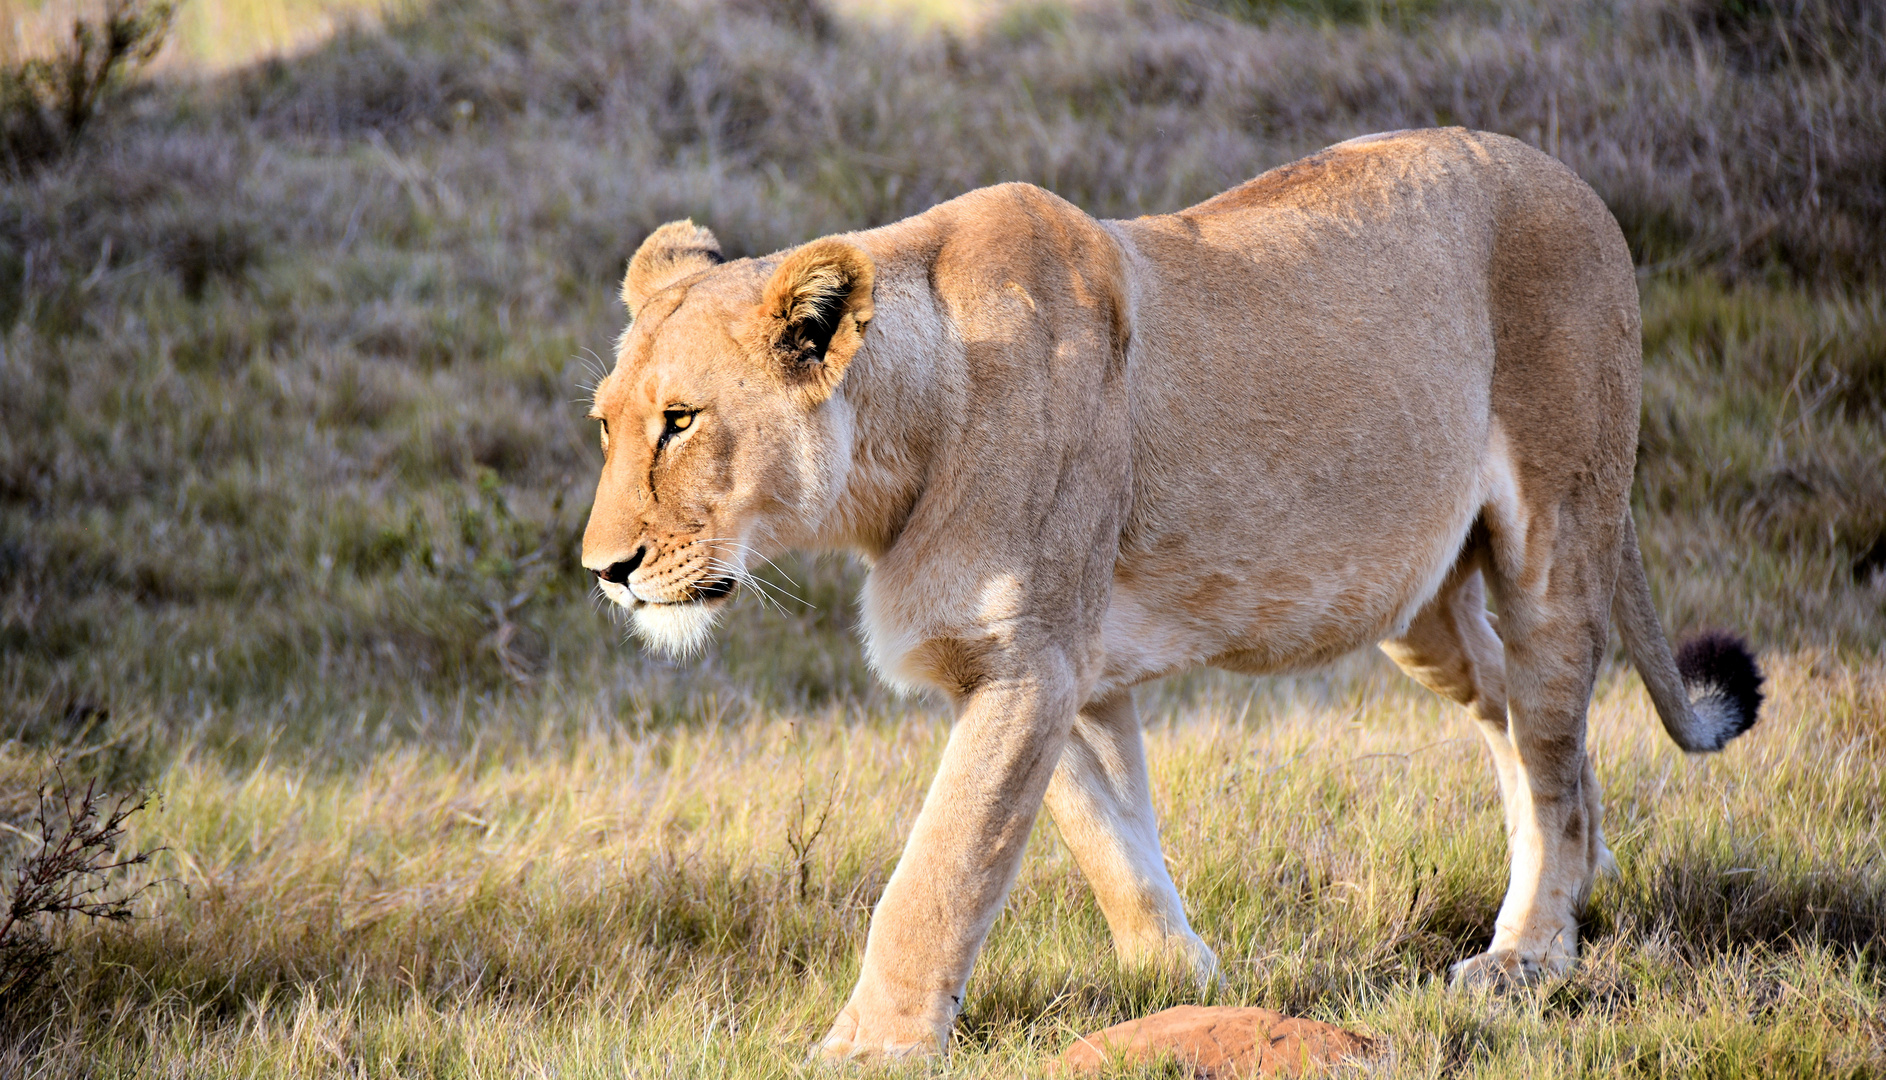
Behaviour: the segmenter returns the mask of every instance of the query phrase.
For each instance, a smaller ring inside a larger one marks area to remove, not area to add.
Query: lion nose
[[[636,549],[628,559],[615,562],[604,568],[593,571],[601,580],[618,585],[626,584],[629,577],[643,561],[646,553],[646,547]]]

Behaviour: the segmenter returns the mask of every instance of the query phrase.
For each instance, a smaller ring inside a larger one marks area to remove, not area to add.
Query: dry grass
[[[1886,33],[1875,5],[1834,0],[1187,4],[1022,5],[922,30],[832,16],[809,4],[448,0],[289,59],[145,87],[104,114],[88,145],[32,177],[0,181],[0,814],[15,826],[46,762],[165,796],[135,841],[170,845],[174,878],[132,928],[71,929],[55,1018],[0,1068],[49,1076],[612,1074],[787,1073],[847,987],[866,918],[943,735],[939,713],[875,688],[851,637],[858,569],[838,560],[783,562],[803,610],[741,608],[704,659],[676,665],[640,653],[591,605],[575,556],[597,462],[575,398],[622,321],[612,288],[627,254],[653,224],[691,214],[743,254],[892,219],[991,180],[1034,179],[1102,215],[1169,210],[1327,142],[1386,127],[1456,121],[1513,133],[1560,153],[1612,203],[1643,262],[1647,366],[1638,520],[1667,623],[1746,629],[1777,671],[1774,713],[1723,758],[1686,763],[1662,740],[1630,680],[1607,683],[1595,722],[1624,879],[1599,891],[1586,968],[1562,989],[1508,1002],[1447,999],[1434,976],[1484,942],[1502,878],[1493,789],[1461,719],[1363,661],[1325,679],[1263,682],[1204,676],[1144,691],[1174,855],[1201,928],[1230,962],[1224,997],[1340,1018],[1390,1036],[1406,1072],[1828,1075],[1886,1070],[1878,965],[1886,617],[1886,184]],[[973,983],[955,1072],[1012,1076],[1082,1027],[1179,997],[1110,968],[1100,919],[1049,835]],[[801,864],[793,852],[828,797],[844,808]]]
[[[776,1075],[800,1072],[806,1047],[847,991],[858,942],[947,731],[933,710],[775,712],[645,735],[572,702],[582,727],[511,755],[401,747],[360,768],[336,771],[288,758],[233,771],[208,747],[184,746],[157,779],[167,798],[131,839],[168,848],[156,918],[79,938],[64,1027],[34,1065],[39,1076]],[[1886,763],[1876,719],[1886,704],[1886,671],[1810,653],[1769,657],[1777,705],[1761,726],[1719,759],[1687,760],[1666,742],[1635,681],[1607,681],[1594,710],[1593,738],[1623,876],[1600,887],[1578,975],[1546,991],[1509,1000],[1449,998],[1441,985],[1447,963],[1481,949],[1504,878],[1497,795],[1471,723],[1374,661],[1331,677],[1265,683],[1208,676],[1144,695],[1156,787],[1176,878],[1227,973],[1218,997],[1335,1019],[1390,1039],[1394,1075],[1690,1074],[1859,1075],[1879,1068],[1886,1045],[1876,967],[1886,916],[1886,856],[1876,822]],[[1188,995],[1114,969],[1103,923],[1068,854],[1045,825],[972,985],[951,1075],[1014,1076],[1055,1053],[1076,1033]],[[788,842],[828,799],[840,807],[802,863]]]

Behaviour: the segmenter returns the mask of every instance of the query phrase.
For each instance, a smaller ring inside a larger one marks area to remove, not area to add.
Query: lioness
[[[1739,641],[1715,636],[1674,661],[1652,605],[1629,507],[1640,398],[1640,319],[1632,262],[1619,228],[1596,195],[1562,164],[1510,138],[1454,129],[1399,132],[1347,141],[1176,214],[1103,222],[1026,183],[979,189],[896,224],[726,263],[711,232],[685,221],[662,226],[634,254],[621,293],[633,319],[593,400],[605,456],[582,560],[650,643],[680,651],[698,644],[758,556],[780,548],[849,548],[871,563],[862,601],[869,660],[890,681],[941,688],[956,705],[946,753],[869,928],[859,980],[822,1046],[829,1058],[943,1051],[975,958],[1004,900],[1043,799],[1097,895],[1121,956],[1212,974],[1216,960],[1189,924],[1161,854],[1131,686],[1201,664],[1257,674],[1299,669],[1377,642],[1411,677],[1469,709],[1487,740],[1504,801],[1512,876],[1488,951],[1454,966],[1457,984],[1502,986],[1566,972],[1576,960],[1576,912],[1610,857],[1583,732],[1594,679],[1613,619],[1669,733],[1685,750],[1714,751],[1755,722],[1761,677]]]

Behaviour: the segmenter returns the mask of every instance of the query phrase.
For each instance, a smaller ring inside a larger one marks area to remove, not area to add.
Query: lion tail
[[[1634,526],[1628,510],[1624,518],[1621,564],[1612,603],[1612,614],[1634,667],[1639,672],[1668,735],[1687,752],[1715,752],[1754,725],[1758,717],[1764,679],[1744,640],[1729,632],[1707,631],[1684,642],[1673,657],[1652,600]]]

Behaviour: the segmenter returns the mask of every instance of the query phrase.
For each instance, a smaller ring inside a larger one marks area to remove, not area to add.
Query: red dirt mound
[[[1259,1077],[1291,1077],[1374,1053],[1373,1041],[1325,1023],[1285,1017],[1273,1011],[1259,1008],[1179,1006],[1080,1037],[1061,1056],[1067,1072],[1098,1073],[1107,1062],[1139,1063],[1168,1058],[1189,1064],[1196,1080],[1226,1080]]]

